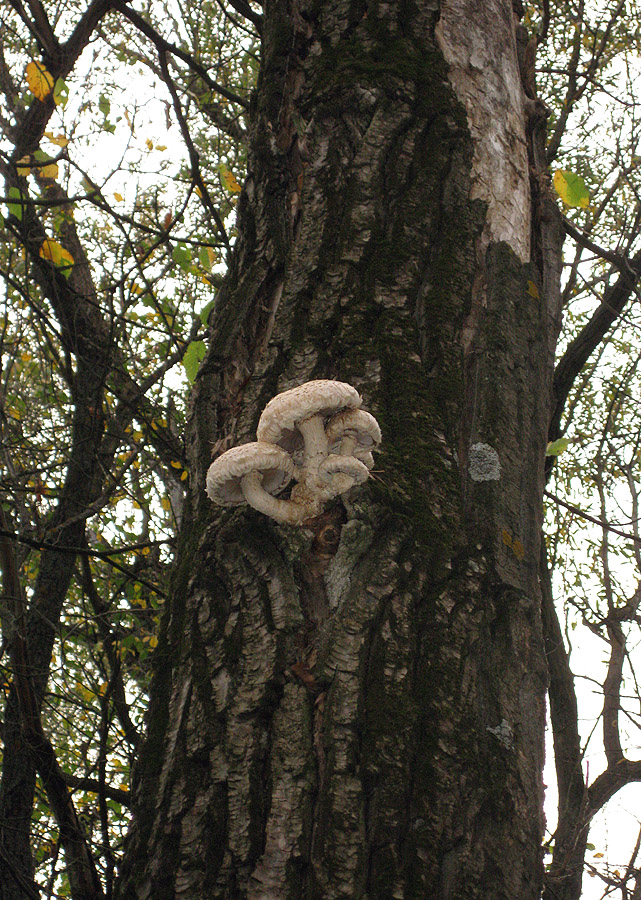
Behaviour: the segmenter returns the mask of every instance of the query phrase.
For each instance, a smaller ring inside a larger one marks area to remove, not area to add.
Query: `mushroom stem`
[[[351,456],[354,454],[354,450],[357,444],[357,438],[352,434],[345,434],[340,443],[340,454],[344,456]]]
[[[294,525],[300,524],[308,515],[307,511],[299,504],[289,501],[279,499],[266,492],[262,485],[262,475],[258,472],[251,472],[241,479],[240,485],[243,495],[250,506],[268,516],[278,521]]]
[[[297,423],[298,429],[303,437],[305,450],[303,468],[308,471],[316,471],[320,462],[327,456],[329,450],[327,437],[324,426],[324,421],[323,416],[317,414],[309,417]]]

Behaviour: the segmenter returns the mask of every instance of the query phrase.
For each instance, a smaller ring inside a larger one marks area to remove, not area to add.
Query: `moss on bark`
[[[141,765],[139,799],[122,897],[148,898],[166,875],[159,832],[172,842],[170,876],[199,896],[283,900],[405,898],[536,900],[540,882],[541,782],[544,674],[536,585],[542,466],[550,380],[548,315],[527,291],[536,275],[505,245],[481,246],[486,207],[469,197],[474,145],[435,40],[436,4],[335,2],[328,4],[270,4],[266,10],[265,68],[254,103],[248,186],[241,206],[239,243],[214,321],[211,350],[196,383],[189,440],[194,488],[161,651],[150,717],[149,759]],[[312,537],[274,524],[252,511],[212,512],[201,491],[212,448],[250,440],[261,406],[275,391],[315,377],[336,377],[354,383],[381,424],[384,440],[371,481],[345,500],[341,540],[332,559],[316,557]],[[301,552],[326,608],[315,632],[299,603],[308,586],[300,566]],[[468,464],[474,444],[488,446],[500,462],[498,478],[481,479]],[[132,865],[147,853],[149,858],[137,876]]]

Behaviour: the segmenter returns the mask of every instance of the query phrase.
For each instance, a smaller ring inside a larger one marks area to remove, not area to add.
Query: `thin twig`
[[[245,99],[211,79],[206,69],[191,56],[175,45],[167,41],[141,16],[120,0],[114,0],[113,6],[152,41],[159,53],[170,53],[179,58],[201,77],[209,89],[218,93],[232,102],[236,103],[245,109],[249,109],[249,103]]]
[[[544,490],[544,495],[551,499],[561,506],[581,517],[595,524],[636,544],[641,544],[641,538],[613,527],[603,520],[590,515],[577,507],[570,504],[551,492]]]
[[[188,151],[194,181],[205,205],[211,214],[229,253],[231,248],[224,224],[217,210],[201,174],[199,155],[195,147],[185,118],[177,91],[169,72],[166,51],[160,48],[158,50],[159,60],[164,79],[172,97],[174,111],[176,115],[180,129]]]
[[[113,556],[148,548],[172,543],[174,539],[165,539],[157,541],[147,541],[108,550],[92,550],[88,548],[59,545],[53,542],[34,539],[9,530],[0,528],[0,537],[19,543],[24,544],[38,550],[47,550],[66,554],[86,556],[107,559]]]

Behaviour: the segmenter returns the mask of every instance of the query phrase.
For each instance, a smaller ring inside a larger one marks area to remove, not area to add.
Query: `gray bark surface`
[[[189,443],[191,485],[172,593],[157,654],[148,732],[136,778],[134,819],[119,889],[119,900],[214,898],[258,900],[531,899],[541,896],[544,702],[547,679],[538,582],[544,459],[559,311],[558,284],[561,232],[537,169],[537,131],[511,81],[514,141],[529,158],[527,226],[532,262],[523,261],[523,222],[513,243],[502,211],[478,194],[479,155],[460,80],[500,76],[459,63],[456,78],[448,75],[438,3],[272,2],[265,7],[261,78],[252,106],[249,176],[239,203],[239,241],[213,318],[210,348],[194,387]],[[321,376],[353,383],[382,427],[383,443],[371,481],[329,509],[309,530],[280,526],[248,508],[220,511],[204,497],[204,476],[211,459],[228,447],[252,440],[260,411],[276,392]],[[511,3],[493,3],[508,39],[504,55],[518,74]],[[475,19],[474,4],[460,3],[468,30],[488,28],[486,16]],[[450,45],[457,37],[455,16],[445,30]]]

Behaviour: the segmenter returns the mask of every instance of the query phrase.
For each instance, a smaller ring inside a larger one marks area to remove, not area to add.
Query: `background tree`
[[[633,752],[639,698],[631,658],[639,597],[637,320],[634,300],[638,277],[637,119],[633,60],[638,41],[637,9],[632,3],[514,5],[455,2],[408,4],[201,4],[195,9],[158,4],[139,12],[118,0],[52,8],[11,0],[2,18],[3,164],[7,218],[1,253],[6,288],[3,327],[3,648],[7,656],[0,803],[0,895],[111,896],[129,810],[128,773],[137,758],[132,826],[117,890],[119,897],[413,897],[579,897],[591,818],[641,771]],[[216,510],[204,496],[204,475],[212,457],[253,437],[259,412],[277,391],[318,376],[354,383],[382,424],[384,441],[373,480],[303,530],[275,525],[257,512]],[[603,705],[594,716],[603,739],[582,728],[569,653],[583,626],[607,649],[603,671],[589,667]],[[557,834],[544,837],[542,769],[545,695],[548,682],[559,796]],[[589,870],[625,898],[636,893],[638,845],[622,866],[588,856]],[[549,557],[565,607],[558,619],[541,535],[546,444],[550,463],[566,448],[549,489]],[[157,645],[145,743],[140,742],[151,649]],[[563,232],[574,242],[561,283]],[[109,166],[91,150],[99,139],[109,150]],[[542,844],[551,852],[543,885]],[[185,417],[185,381],[195,382]]]

